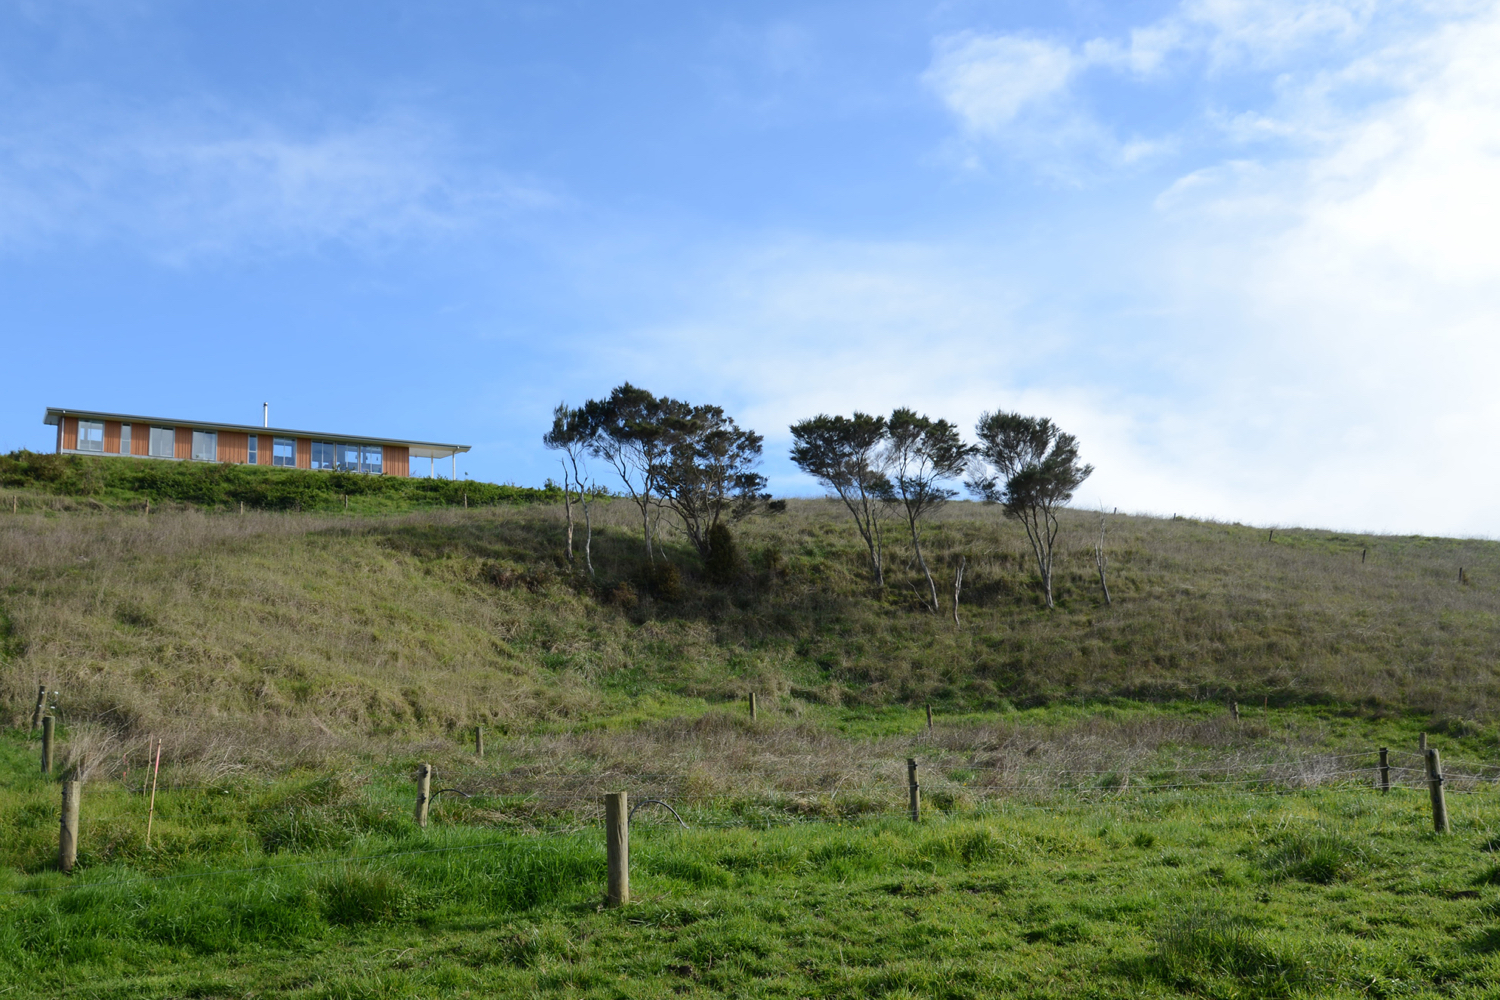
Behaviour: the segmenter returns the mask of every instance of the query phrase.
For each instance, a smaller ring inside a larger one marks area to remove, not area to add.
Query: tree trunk
[[[1106,567],[1107,559],[1104,548],[1106,522],[1104,513],[1101,508],[1100,517],[1100,528],[1099,537],[1096,547],[1096,562],[1102,592],[1107,606],[1112,606],[1112,600],[1108,589],[1106,577]]]
[[[584,513],[586,525],[586,535],[584,549],[587,570],[591,578],[596,574],[591,561],[591,544],[592,530],[590,505],[587,500],[582,498],[585,496],[581,485],[580,500]]]
[[[649,495],[643,495],[639,502],[643,519],[643,532],[648,559],[648,562],[654,563],[654,557],[652,545],[652,534],[649,513]]]
[[[1051,580],[1051,547],[1047,544],[1043,516],[1039,511],[1023,511],[1020,517],[1033,551],[1043,583],[1046,605],[1049,609],[1053,608]]]
[[[574,563],[574,553],[573,548],[574,526],[573,516],[571,510],[572,502],[569,487],[570,478],[565,460],[559,460],[564,470],[564,497],[566,517],[567,545],[567,558],[571,567]]]
[[[909,518],[914,549],[929,586],[931,597],[932,609],[935,614],[940,612],[939,599],[934,580],[920,548],[915,520]]]
[[[953,616],[956,627],[961,627],[958,610],[963,578],[967,557],[961,556],[960,561],[955,573],[953,597]]]

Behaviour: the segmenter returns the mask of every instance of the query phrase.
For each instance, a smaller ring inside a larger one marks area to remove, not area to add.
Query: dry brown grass
[[[1378,712],[1419,710],[1459,718],[1491,719],[1500,705],[1500,619],[1496,616],[1500,547],[1485,541],[1353,536],[1327,532],[1262,530],[1207,522],[1113,517],[1109,541],[1114,607],[1103,607],[1093,577],[1089,514],[1067,517],[1054,613],[1040,608],[1023,536],[994,509],[955,503],[929,529],[925,543],[937,567],[968,558],[961,629],[907,597],[899,542],[892,545],[893,587],[883,598],[871,594],[860,548],[846,517],[831,502],[798,501],[784,517],[754,519],[736,528],[747,561],[740,582],[726,589],[702,583],[670,526],[663,533],[684,573],[686,594],[673,602],[652,601],[640,577],[633,508],[619,502],[596,508],[596,586],[569,574],[562,552],[560,508],[450,511],[366,519],[320,515],[0,511],[0,607],[10,622],[0,686],[13,723],[26,717],[40,680],[62,692],[58,709],[69,722],[94,721],[137,742],[148,733],[175,733],[179,761],[201,760],[206,771],[314,760],[388,738],[447,740],[476,722],[517,735],[603,722],[697,717],[710,705],[755,691],[804,727],[785,738],[815,745],[828,706],[936,702],[956,712],[1055,697],[1228,698],[1341,702]],[[717,771],[702,763],[682,778],[712,789]],[[634,607],[611,601],[623,580],[644,596]]]

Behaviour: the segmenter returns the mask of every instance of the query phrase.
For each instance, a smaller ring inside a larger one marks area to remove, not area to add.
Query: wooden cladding
[[[184,461],[194,461],[195,427],[155,425],[155,430],[170,433],[170,437],[160,442],[163,446],[170,442],[171,455],[152,452],[153,425],[149,423],[127,423],[117,420],[87,420],[88,430],[85,453],[166,458]],[[269,433],[257,434],[245,431],[218,430],[201,432],[208,437],[200,449],[205,457],[226,464],[254,464],[273,467],[277,436]],[[409,477],[411,473],[410,447],[403,445],[336,445],[358,457],[361,447],[371,454],[380,453],[380,460],[367,455],[362,469],[390,476]],[[57,447],[59,452],[80,452],[80,418],[58,414]],[[295,468],[311,470],[313,466],[313,439],[306,437],[296,437],[293,450]],[[352,472],[356,466],[350,465],[346,469]],[[252,460],[251,442],[255,444]]]
[[[244,433],[220,431],[217,435],[217,460],[222,463],[243,464],[248,460],[248,435]]]

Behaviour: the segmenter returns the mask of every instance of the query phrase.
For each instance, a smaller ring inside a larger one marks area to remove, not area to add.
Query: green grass
[[[506,828],[505,817],[439,803],[427,831],[413,826],[405,768],[372,763],[337,775],[294,775],[159,792],[152,848],[143,844],[145,802],[134,777],[97,779],[86,788],[80,869],[69,879],[51,871],[57,787],[36,775],[24,739],[0,740],[0,821],[7,831],[0,888],[0,988],[6,996],[389,997],[532,995],[565,997],[1146,996],[1489,997],[1500,976],[1500,895],[1493,850],[1500,819],[1494,793],[1452,796],[1453,835],[1430,834],[1424,794],[1350,788],[1279,794],[1176,792],[1002,800],[927,814],[918,826],[887,811],[846,822],[734,823],[724,802],[690,809],[691,831],[643,812],[632,829],[632,906],[602,910],[604,863],[597,813],[547,830]]]
[[[17,509],[144,509],[146,503],[203,509],[385,513],[434,508],[556,502],[562,497],[560,487],[538,489],[465,480],[428,478],[417,475],[406,478],[240,465],[17,452],[0,455],[0,486],[16,491],[10,496]]]
[[[946,718],[1052,705],[1085,713],[1105,704],[1240,703],[1288,710],[1319,706],[1376,717],[1411,716],[1430,730],[1492,739],[1500,695],[1500,546],[1492,542],[1280,530],[1275,537],[1241,526],[1121,516],[1112,521],[1109,540],[1114,606],[1105,606],[1094,581],[1087,515],[1065,512],[1055,611],[1043,608],[1021,529],[990,507],[954,503],[927,530],[927,552],[940,568],[969,559],[960,622],[922,610],[895,547],[887,592],[873,593],[857,537],[836,504],[794,501],[788,513],[736,525],[743,566],[725,586],[706,581],[682,539],[664,528],[664,546],[683,583],[671,598],[653,591],[628,503],[595,505],[594,577],[567,563],[559,504],[363,516],[220,512],[7,512],[0,494],[0,624],[6,627],[0,689],[16,717],[25,717],[35,683],[50,679],[68,718],[106,720],[138,733],[214,721],[215,730],[387,736],[446,735],[480,722],[512,731],[631,726],[645,720],[701,715],[756,691],[768,715],[843,727],[850,735],[883,731],[928,701]]]
[[[39,682],[59,723],[59,766],[88,772],[78,872],[55,872],[58,787],[35,772],[36,741],[13,731],[0,738],[0,995],[392,997],[465,996],[1487,996],[1500,978],[1500,810],[1493,788],[1463,778],[1497,757],[1500,545],[1476,540],[1367,536],[1137,517],[1110,519],[1111,607],[1094,584],[1090,516],[1066,511],[1055,611],[1043,608],[1020,530],[989,507],[954,503],[927,530],[923,547],[941,574],[968,559],[959,620],[923,611],[896,548],[886,593],[872,591],[857,538],[836,504],[808,500],[734,527],[743,560],[733,580],[714,584],[669,525],[662,538],[680,585],[644,568],[629,504],[595,507],[594,577],[567,562],[558,504],[279,512],[178,500],[148,515],[134,500],[38,491],[0,492],[0,693],[10,725],[26,729]],[[632,907],[603,911],[598,794],[617,789],[669,799],[694,827],[682,832],[659,807],[637,816]],[[1372,792],[1373,747],[1390,746],[1406,768],[1424,730],[1449,761],[1454,836],[1432,835],[1423,791]],[[411,823],[412,768],[434,764],[441,793],[426,831]],[[926,805],[919,827],[902,818],[906,757],[919,760]],[[146,842],[148,737],[165,746],[150,846]],[[477,724],[490,735],[484,761],[468,748]]]

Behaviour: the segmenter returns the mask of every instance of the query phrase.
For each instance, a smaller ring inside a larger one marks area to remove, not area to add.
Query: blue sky
[[[189,3],[0,1],[0,449],[52,446],[40,414],[49,405],[255,423],[266,400],[278,425],[472,443],[459,469],[477,478],[539,484],[555,466],[539,442],[553,404],[601,395],[623,379],[690,400],[718,402],[767,437],[765,470],[779,494],[816,492],[786,461],[789,422],[816,413],[912,406],[970,427],[983,409],[1047,414],[1078,435],[1096,470],[1079,503],[1258,522],[1495,536],[1500,296],[1500,5],[1395,0],[985,3]]]

